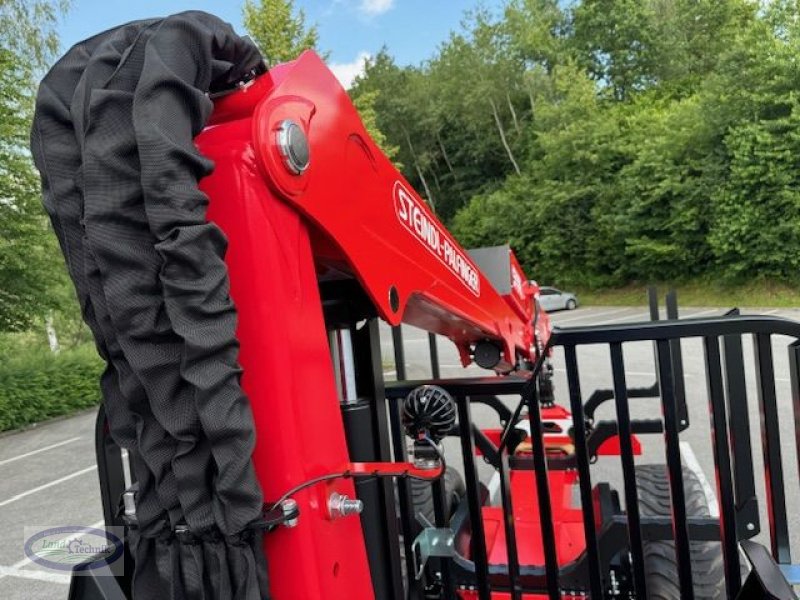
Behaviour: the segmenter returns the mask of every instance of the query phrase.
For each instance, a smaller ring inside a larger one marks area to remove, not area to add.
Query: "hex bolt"
[[[360,514],[363,511],[364,505],[362,500],[349,498],[348,496],[333,492],[328,499],[328,508],[329,514],[332,519]]]
[[[285,517],[294,513],[296,513],[298,506],[296,500],[289,498],[281,501],[281,508]],[[296,526],[298,522],[297,515],[292,518],[286,519],[283,524],[287,527],[292,528]]]

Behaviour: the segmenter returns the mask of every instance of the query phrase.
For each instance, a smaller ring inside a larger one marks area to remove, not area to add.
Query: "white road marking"
[[[490,506],[497,506],[501,505],[500,499],[501,483],[499,472],[495,471],[491,478],[487,487]]]
[[[554,326],[559,326],[563,323],[569,322],[577,320],[596,318],[601,316],[605,316],[625,311],[632,307],[625,307],[609,310],[593,313],[588,315],[584,313],[573,317],[562,319],[552,315],[550,316]]]
[[[685,441],[680,441],[680,451],[683,464],[697,476],[707,500],[710,516],[714,518],[719,518],[719,508],[715,493],[702,470],[696,457],[689,443]]]
[[[682,315],[681,318],[694,318],[713,313],[722,313],[722,309],[717,308],[710,309],[701,311],[687,315]]]
[[[774,309],[760,313],[763,316],[771,315],[775,314],[780,310],[778,309]]]
[[[12,567],[0,566],[0,578],[7,576],[16,577],[26,579],[66,585],[70,585],[71,576],[67,574],[55,573],[43,571],[14,569]]]
[[[601,321],[592,323],[592,325],[602,325],[614,323],[631,323],[639,321],[650,321],[650,312],[644,312],[628,316]],[[712,313],[720,312],[720,309],[715,308],[687,315],[682,315],[681,318],[693,318]]]
[[[642,313],[636,313],[632,315],[619,318],[615,318],[591,323],[592,326],[597,325],[602,325],[614,323],[623,323],[640,321],[649,321],[650,312],[646,312]]]
[[[56,443],[22,454],[5,459],[0,460],[0,466],[41,453],[62,446],[69,444],[82,439],[82,435]]]
[[[28,496],[43,490],[59,484],[97,469],[96,464],[80,470],[42,485],[36,487],[18,494],[0,502],[0,507],[2,507]]]
[[[625,375],[648,377],[655,378],[656,374],[655,371],[651,372],[631,371],[626,370]],[[554,371],[566,373],[566,368],[554,368]],[[687,375],[690,376],[691,374]]]

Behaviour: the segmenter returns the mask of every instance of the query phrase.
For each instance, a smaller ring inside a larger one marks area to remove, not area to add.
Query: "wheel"
[[[566,304],[566,309],[569,310],[573,310],[577,308],[577,302],[573,299],[569,299]]]
[[[426,518],[430,523],[435,525],[435,519],[433,497],[433,487],[431,483],[416,479],[409,479],[415,518],[418,513]],[[444,483],[448,506],[450,514],[455,510],[466,492],[464,481],[460,474],[455,468],[447,466],[444,476]]]
[[[680,600],[678,569],[674,541],[645,541],[643,545],[645,574],[649,600]],[[695,598],[699,600],[725,599],[725,580],[723,556],[719,542],[690,542],[691,561]],[[670,516],[670,495],[667,469],[665,465],[640,465],[635,468],[640,512],[640,516]],[[708,502],[699,479],[693,471],[684,468],[683,474],[687,516],[710,516]]]

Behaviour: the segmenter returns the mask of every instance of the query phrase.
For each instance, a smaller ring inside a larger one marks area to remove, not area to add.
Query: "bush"
[[[98,405],[101,399],[99,380],[104,364],[91,346],[66,350],[57,355],[39,348],[4,353],[0,358],[0,431],[13,429]]]

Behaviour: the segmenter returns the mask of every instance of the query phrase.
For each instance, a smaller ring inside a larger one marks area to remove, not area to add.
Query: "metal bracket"
[[[414,560],[415,576],[417,580],[420,580],[427,562],[430,557],[450,558],[456,555],[454,544],[454,534],[452,530],[448,528],[444,528],[426,527],[416,538],[412,545]]]

